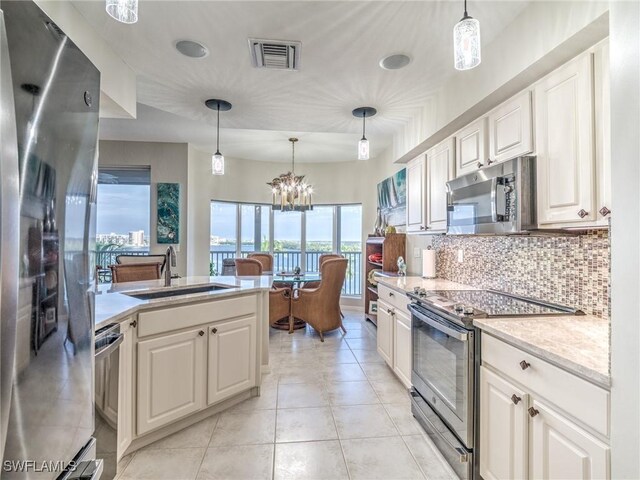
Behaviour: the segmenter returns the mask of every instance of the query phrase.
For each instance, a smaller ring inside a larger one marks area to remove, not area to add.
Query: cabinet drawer
[[[257,311],[257,299],[255,295],[243,296],[175,307],[139,313],[138,318],[138,338],[182,329],[226,319],[254,315]]]
[[[610,396],[609,392],[553,365],[535,356],[510,345],[487,334],[482,334],[482,364],[492,366],[540,396],[548,400],[595,431],[607,437],[609,436],[609,410]],[[519,363],[524,361],[529,365],[524,370]]]
[[[408,298],[405,293],[400,292],[380,283],[378,285],[378,297],[380,301],[383,301],[390,305],[390,306],[408,314],[408,310],[407,305],[410,303]]]

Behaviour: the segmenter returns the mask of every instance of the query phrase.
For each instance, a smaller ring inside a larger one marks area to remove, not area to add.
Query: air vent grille
[[[290,41],[279,41],[255,39],[249,39],[253,67],[262,68],[289,70],[299,70],[300,58],[301,43]]]

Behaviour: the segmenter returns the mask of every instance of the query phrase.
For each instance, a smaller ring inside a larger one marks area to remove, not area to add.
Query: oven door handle
[[[460,341],[467,342],[469,334],[461,332],[431,318],[424,315],[418,311],[410,305],[409,307],[411,311],[413,316],[414,316],[421,321],[446,334],[451,337]]]

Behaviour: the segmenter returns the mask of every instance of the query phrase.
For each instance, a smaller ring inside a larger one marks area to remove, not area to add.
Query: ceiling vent
[[[290,70],[299,70],[301,43],[292,41],[281,41],[254,39],[249,39],[253,67],[262,68]]]

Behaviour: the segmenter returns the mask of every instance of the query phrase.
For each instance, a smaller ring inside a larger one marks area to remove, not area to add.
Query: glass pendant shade
[[[454,26],[453,34],[454,40],[454,54],[455,68],[458,70],[466,70],[474,68],[481,63],[481,48],[480,25],[478,20],[466,15]]]
[[[358,160],[368,160],[369,158],[369,141],[365,138],[363,137],[358,143]]]
[[[106,0],[106,11],[111,17],[120,22],[127,24],[132,24],[138,22],[138,0]]]
[[[224,156],[220,152],[216,152],[212,157],[212,175],[224,175],[225,171],[225,163]]]

